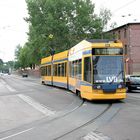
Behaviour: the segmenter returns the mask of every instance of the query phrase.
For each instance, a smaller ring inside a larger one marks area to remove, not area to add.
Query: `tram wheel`
[[[76,93],[76,94],[79,98],[83,99],[81,96],[81,92],[77,90]]]

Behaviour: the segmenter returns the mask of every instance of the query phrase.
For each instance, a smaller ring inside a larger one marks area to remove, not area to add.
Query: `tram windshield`
[[[94,75],[93,79],[93,83],[118,83],[123,82],[124,75],[123,68],[123,56],[93,56],[93,75]]]

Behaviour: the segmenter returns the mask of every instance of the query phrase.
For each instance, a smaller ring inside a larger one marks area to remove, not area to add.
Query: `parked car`
[[[140,75],[131,75],[127,77],[126,80],[126,86],[128,89],[128,91],[135,90],[140,90]]]
[[[22,75],[22,77],[28,77],[28,74],[25,72],[23,72]]]

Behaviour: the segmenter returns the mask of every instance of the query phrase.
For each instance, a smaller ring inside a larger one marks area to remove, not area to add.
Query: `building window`
[[[113,39],[114,38],[116,37],[115,32],[112,33],[112,34]]]
[[[118,39],[121,39],[121,35],[119,30],[118,33]]]
[[[127,45],[124,45],[125,49],[124,47],[125,51],[124,49],[125,52],[125,54],[126,56],[128,52],[127,49]]]
[[[127,32],[126,31],[128,30],[124,29],[124,38],[128,37],[127,36]]]

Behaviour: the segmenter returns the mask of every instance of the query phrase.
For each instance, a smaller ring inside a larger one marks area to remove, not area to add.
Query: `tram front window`
[[[123,68],[123,56],[93,56],[93,75],[94,75],[93,79],[93,83],[97,84],[97,83],[101,84],[100,83],[104,84],[102,83],[118,83],[123,82],[123,77],[124,79],[123,73],[124,75]]]

